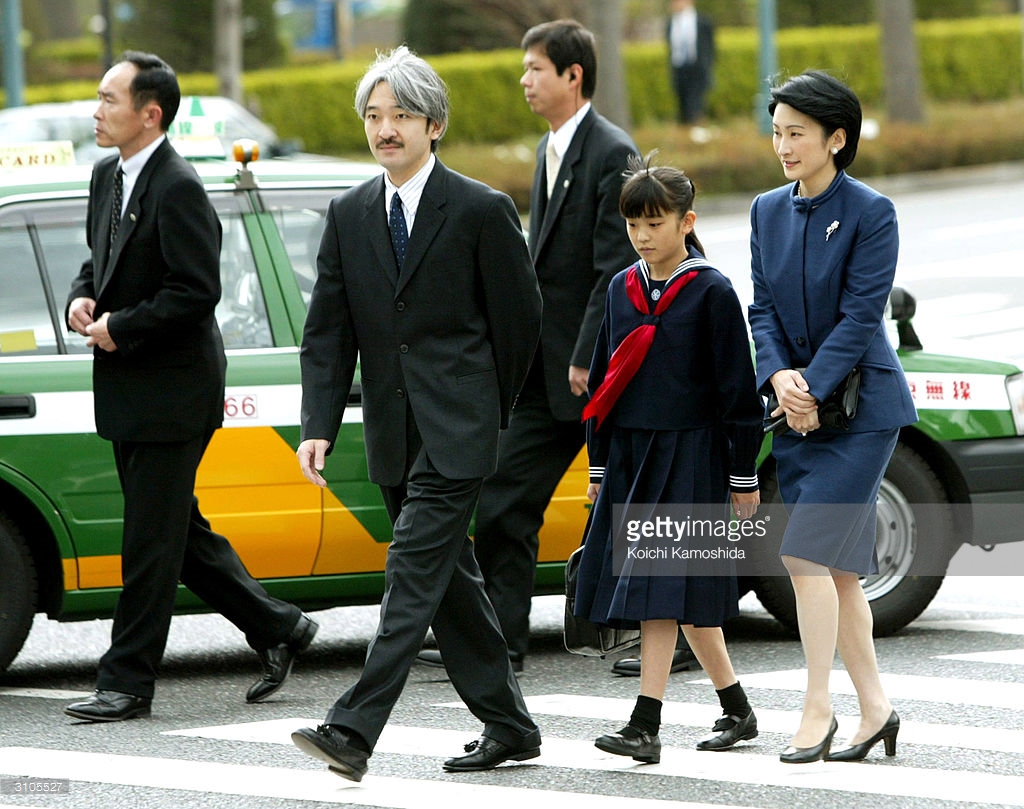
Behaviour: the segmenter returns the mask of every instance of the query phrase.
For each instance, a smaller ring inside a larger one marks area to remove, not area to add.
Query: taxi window
[[[15,354],[91,353],[84,337],[67,330],[63,320],[68,291],[88,254],[85,238],[86,200],[84,196],[75,199],[41,200],[10,206],[0,213],[0,251],[3,261],[0,273],[0,357]],[[215,311],[227,349],[273,347],[267,311],[243,217],[244,198],[227,193],[215,193],[210,196],[223,226],[221,261],[222,297]]]
[[[265,209],[273,215],[290,261],[295,277],[304,300],[308,304],[316,277],[316,258],[330,201],[344,189],[338,188],[319,188],[298,190],[266,190],[262,192]]]
[[[45,200],[17,206],[12,211],[4,213],[4,220],[21,221],[20,227],[26,230],[35,250],[42,279],[51,296],[51,318],[56,324],[56,340],[60,353],[91,353],[92,349],[86,346],[86,338],[68,330],[63,321],[65,304],[73,280],[79,273],[83,262],[89,254],[85,239],[86,201],[84,197],[68,200]]]
[[[221,256],[222,295],[216,313],[226,349],[261,348],[274,346],[262,287],[259,278],[251,246],[242,216],[243,197],[228,193],[211,193],[210,198],[221,221],[223,230]]]
[[[17,223],[3,222],[0,226],[0,255],[2,259],[0,305],[0,356],[7,356],[60,353],[56,330],[48,300],[27,228]]]

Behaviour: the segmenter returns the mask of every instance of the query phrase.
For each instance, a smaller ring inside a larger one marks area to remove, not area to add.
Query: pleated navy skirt
[[[628,430],[609,426],[613,430],[605,476],[589,522],[577,583],[576,614],[595,622],[621,628],[634,628],[642,620],[673,619],[680,623],[706,627],[719,626],[738,613],[738,590],[734,575],[697,576],[677,575],[636,576],[617,575],[613,563],[613,507],[634,504],[667,504],[728,503],[727,452],[720,432],[710,429],[679,431]]]
[[[812,432],[805,437],[791,431],[773,439],[773,454],[776,460],[779,491],[790,515],[779,554],[807,560],[842,571],[865,575],[877,573],[875,504],[884,473],[896,445],[899,429],[856,433]]]

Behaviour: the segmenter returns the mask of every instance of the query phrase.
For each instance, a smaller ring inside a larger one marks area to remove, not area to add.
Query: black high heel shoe
[[[838,722],[833,714],[829,730],[823,740],[815,746],[802,748],[790,746],[780,755],[780,761],[784,763],[800,764],[816,762],[827,758],[833,738],[838,729]]]
[[[865,759],[870,750],[880,741],[884,740],[885,753],[887,757],[894,757],[896,753],[896,741],[898,732],[900,728],[900,717],[893,710],[888,719],[877,733],[863,742],[826,755],[826,761],[859,761]]]

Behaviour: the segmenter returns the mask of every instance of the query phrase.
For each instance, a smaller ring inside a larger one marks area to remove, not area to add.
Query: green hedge
[[[1021,57],[1020,18],[1013,16],[918,22],[917,29],[923,84],[930,101],[1007,99],[1021,93]],[[245,80],[246,93],[257,99],[260,111],[284,136],[301,138],[309,152],[348,153],[365,148],[363,132],[352,110],[353,91],[365,64],[347,64],[248,74]],[[543,131],[544,122],[530,112],[519,84],[522,54],[519,49],[438,56],[430,60],[451,88],[452,120],[446,138],[451,142],[489,143],[512,140]],[[826,68],[848,80],[866,105],[880,105],[883,100],[883,78],[877,25],[783,30],[776,37],[780,73],[793,74],[810,67]],[[708,117],[720,120],[751,114],[758,96],[768,85],[757,76],[758,36],[752,29],[720,29],[714,86],[708,98]],[[670,87],[665,46],[662,42],[643,42],[622,47],[633,121],[638,125],[675,118],[675,102]]]
[[[1020,94],[1022,73],[1020,17],[1014,15],[963,20],[919,21],[917,31],[924,87],[930,101],[978,101],[1010,98]],[[366,64],[343,62],[333,64],[248,72],[243,81],[246,96],[261,116],[276,128],[282,137],[301,139],[307,151],[334,154],[365,150],[364,134],[352,106],[355,86]],[[452,120],[446,138],[449,142],[484,143],[512,140],[543,131],[544,122],[528,110],[520,84],[522,54],[518,49],[436,56],[430,60],[451,88]],[[825,68],[848,80],[866,105],[881,105],[884,91],[877,25],[782,30],[776,35],[780,73],[793,74],[810,67]],[[717,34],[718,54],[714,86],[708,98],[709,118],[721,120],[750,114],[757,98],[768,85],[757,76],[758,38],[756,30],[723,27]],[[643,42],[622,47],[634,123],[640,125],[675,117],[664,42]],[[27,102],[94,97],[94,82],[69,82],[26,89]],[[185,93],[216,93],[216,79],[209,74],[181,76]]]

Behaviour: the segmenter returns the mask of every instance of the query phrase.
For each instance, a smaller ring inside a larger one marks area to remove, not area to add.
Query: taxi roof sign
[[[10,143],[0,144],[0,169],[15,169],[45,167],[71,166],[76,164],[73,143],[69,140],[16,143]]]
[[[223,135],[225,130],[225,120],[206,115],[203,108],[202,99],[197,96],[187,96],[182,98],[178,113],[168,129],[169,137],[219,137]]]
[[[224,120],[206,114],[203,108],[202,99],[197,96],[186,96],[181,99],[178,115],[168,128],[168,136],[179,153],[188,158],[225,158],[225,148],[220,139],[226,130]]]

